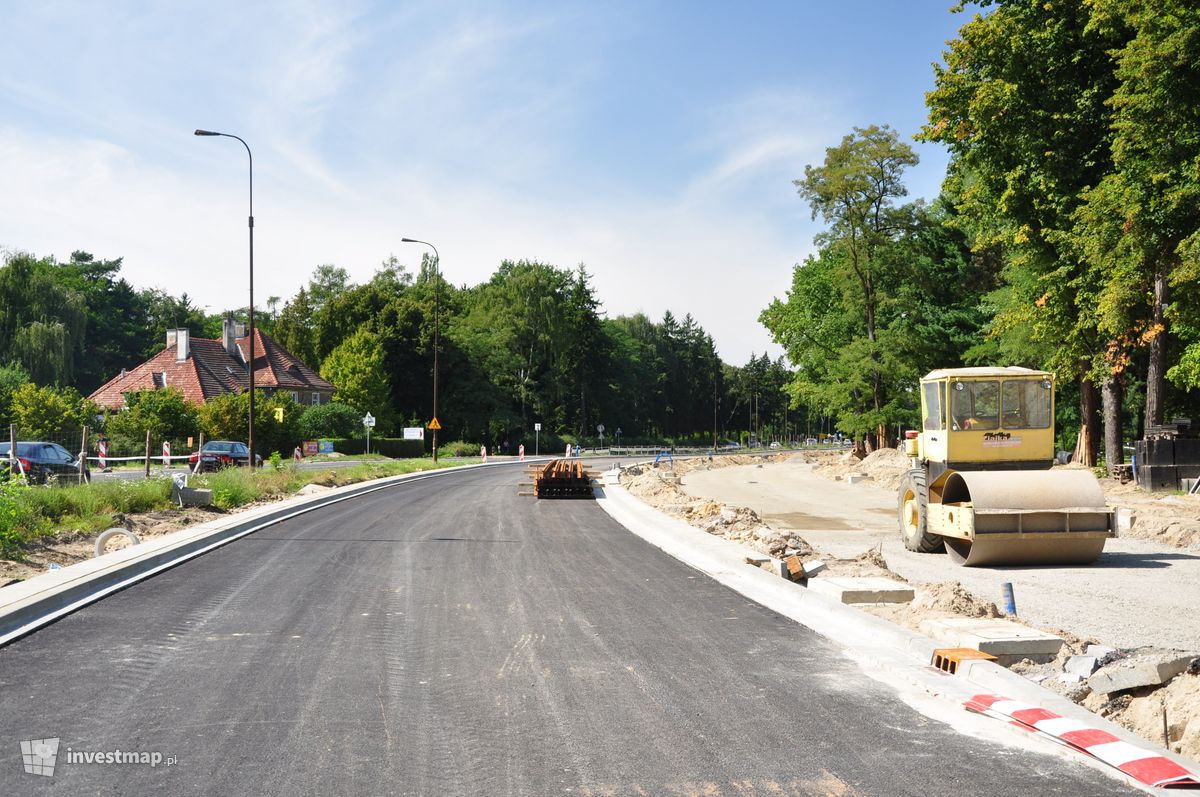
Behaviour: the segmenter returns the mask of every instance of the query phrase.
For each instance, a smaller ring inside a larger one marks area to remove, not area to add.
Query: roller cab
[[[1054,453],[1054,377],[1051,373],[1016,367],[945,369],[931,372],[921,382],[922,428],[905,441],[913,465],[900,484],[898,499],[899,526],[907,548],[927,553],[945,549],[956,563],[964,565],[1083,564],[1096,560],[1112,530],[1113,514],[1094,475],[1088,470],[1050,470]]]

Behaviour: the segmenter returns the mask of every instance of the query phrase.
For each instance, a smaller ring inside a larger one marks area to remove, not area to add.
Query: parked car
[[[16,453],[19,465],[10,470],[9,464],[10,442],[0,443],[0,472],[5,477],[19,478],[20,471],[24,471],[30,483],[44,484],[53,476],[78,476],[78,458],[58,443],[34,441],[18,441]]]
[[[246,444],[238,441],[208,441],[200,451],[192,453],[189,457],[189,466],[195,471],[198,460],[200,463],[199,472],[215,471],[228,466],[242,466],[247,464],[249,460],[249,450]],[[261,455],[256,454],[255,459],[256,466],[261,466],[262,462]]]

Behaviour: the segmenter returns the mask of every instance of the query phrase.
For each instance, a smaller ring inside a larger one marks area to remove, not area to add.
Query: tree
[[[393,413],[389,380],[384,368],[383,354],[378,336],[365,329],[360,329],[348,338],[328,355],[322,365],[321,376],[336,386],[335,400],[347,404],[364,413],[371,412],[377,419],[376,432],[385,436],[392,428]]]
[[[39,387],[32,383],[24,383],[12,393],[11,408],[12,422],[17,425],[19,436],[24,439],[59,441],[70,449],[83,426],[91,424],[97,415],[97,405],[83,397],[73,388]]]
[[[30,381],[27,373],[18,365],[8,365],[0,367],[0,427],[5,429],[14,422],[12,414],[12,403],[13,395],[16,390]]]
[[[1105,28],[1088,25],[1091,3],[1029,3],[1022,0],[1001,0],[990,14],[978,15],[961,28],[945,55],[946,67],[935,67],[936,88],[926,96],[931,118],[919,137],[948,145],[952,158],[945,191],[955,199],[976,252],[998,246],[1003,248],[1005,289],[993,296],[997,312],[990,334],[1033,343],[1026,356],[1045,356],[1044,366],[1080,380],[1082,426],[1077,459],[1091,465],[1096,445],[1095,377],[1108,346],[1094,319],[1094,273],[1078,251],[1074,216],[1088,188],[1097,185],[1112,169],[1112,113],[1106,102],[1117,86],[1109,52],[1121,46],[1127,34],[1119,25]]]
[[[842,426],[856,435],[871,433],[880,445],[886,445],[889,428],[900,413],[893,384],[900,374],[890,347],[879,344],[888,289],[896,283],[897,264],[896,245],[912,226],[917,206],[895,204],[908,193],[901,179],[904,169],[917,163],[916,154],[887,126],[869,126],[844,137],[838,146],[828,148],[823,166],[806,166],[804,178],[794,181],[800,194],[809,201],[814,219],[820,217],[830,226],[816,238],[821,255],[796,268],[788,306],[776,301],[761,316],[777,341],[789,340],[795,347],[788,353],[794,363],[809,366],[796,390],[837,413]],[[813,337],[803,326],[821,316],[826,322],[823,337]],[[807,283],[816,293],[811,296],[803,295]]]
[[[331,403],[311,406],[304,410],[299,421],[299,433],[304,440],[313,440],[321,438],[346,438],[356,436],[361,432],[362,427],[361,422],[362,414],[352,406],[332,401]]]
[[[1127,0],[1099,0],[1088,29],[1108,39],[1125,39],[1121,48],[1114,49],[1116,86],[1107,102],[1113,113],[1113,170],[1086,196],[1088,204],[1079,215],[1083,232],[1093,235],[1093,252],[1109,279],[1102,297],[1101,327],[1113,337],[1141,327],[1137,342],[1148,347],[1146,383],[1145,424],[1162,424],[1166,407],[1165,384],[1173,318],[1195,322],[1198,295],[1195,287],[1200,275],[1200,187],[1197,172],[1200,154],[1200,10],[1193,3],[1171,0],[1149,6]],[[1173,372],[1180,385],[1190,387],[1187,368]]]
[[[126,408],[109,416],[105,424],[105,433],[111,437],[119,449],[134,450],[140,448],[148,430],[154,440],[180,440],[196,434],[199,429],[199,416],[196,406],[188,402],[177,388],[169,387],[165,389],[137,391],[126,394]]]
[[[254,435],[255,454],[264,458],[273,450],[288,455],[301,439],[299,430],[302,407],[293,400],[288,392],[278,391],[268,394],[256,389]],[[248,430],[249,408],[249,392],[219,394],[197,409],[201,428],[209,440],[222,439],[245,442]],[[276,410],[283,410],[283,421],[278,419]]]

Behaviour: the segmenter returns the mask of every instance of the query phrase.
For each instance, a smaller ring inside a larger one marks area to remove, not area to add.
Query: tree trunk
[[[1102,390],[1102,398],[1104,422],[1104,435],[1105,457],[1106,463],[1111,474],[1113,467],[1123,464],[1123,446],[1122,413],[1123,388],[1117,376],[1110,375],[1104,382]]]
[[[1099,435],[1099,421],[1095,383],[1088,379],[1081,379],[1080,386],[1080,403],[1081,427],[1077,444],[1072,461],[1092,468],[1096,463],[1096,454]]]
[[[1156,271],[1154,281],[1153,333],[1149,345],[1149,362],[1146,381],[1146,400],[1144,425],[1147,427],[1161,425],[1164,420],[1163,398],[1165,383],[1167,334],[1165,311],[1169,298],[1169,290],[1167,282],[1167,269],[1161,265]]]

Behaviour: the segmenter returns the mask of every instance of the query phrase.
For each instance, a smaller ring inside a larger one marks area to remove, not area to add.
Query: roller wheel
[[[901,481],[898,492],[898,514],[899,524],[905,546],[908,550],[925,553],[932,553],[941,550],[943,546],[943,538],[935,534],[931,534],[926,531],[927,514],[927,494],[926,477],[923,470],[910,470]]]

